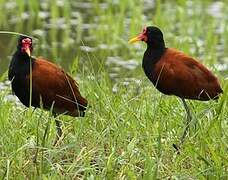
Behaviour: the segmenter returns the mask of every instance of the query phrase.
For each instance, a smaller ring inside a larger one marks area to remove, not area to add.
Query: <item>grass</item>
[[[60,18],[65,17],[67,30],[65,31],[54,26],[46,29],[46,35],[39,38],[34,54],[55,59],[59,63],[64,63],[64,68],[69,66],[68,71],[78,78],[81,92],[89,101],[90,105],[84,118],[73,118],[66,116],[56,117],[64,122],[64,140],[58,147],[52,147],[56,133],[54,119],[48,111],[27,109],[21,105],[7,98],[10,93],[10,86],[0,92],[0,176],[4,179],[107,179],[227,179],[228,165],[227,153],[228,145],[227,131],[228,107],[227,98],[228,92],[227,71],[218,71],[217,64],[226,64],[228,38],[226,18],[213,17],[207,13],[207,8],[214,1],[208,0],[201,2],[195,0],[192,4],[187,1],[156,1],[156,7],[149,11],[143,9],[143,1],[121,1],[114,6],[111,1],[105,1],[109,8],[101,8],[99,0],[90,0],[93,7],[88,13],[94,14],[101,18],[86,17],[81,10],[75,15],[78,24],[76,28],[71,24],[73,8],[68,0],[61,8],[50,1],[47,6],[50,16],[50,23],[56,23]],[[185,112],[181,102],[177,97],[163,95],[158,92],[144,75],[140,64],[134,69],[130,71],[124,68],[117,72],[117,78],[113,79],[110,75],[116,67],[107,66],[105,62],[108,56],[120,56],[123,60],[134,59],[140,63],[146,45],[136,46],[129,46],[126,40],[138,33],[144,24],[157,24],[164,32],[167,46],[178,48],[195,57],[199,57],[218,76],[221,81],[224,93],[218,101],[203,102],[195,101],[188,101],[194,116],[190,133],[179,155],[177,155],[172,147],[172,143],[177,143],[184,129]],[[33,12],[30,16],[34,21],[23,20],[25,26],[20,25],[15,27],[17,32],[33,33],[33,28],[41,29],[47,26],[45,20],[36,16],[41,9],[38,3],[31,2],[27,5],[17,1],[18,10],[15,16],[21,17],[26,8]],[[86,45],[92,47],[98,46],[101,42],[109,47],[113,45],[119,45],[113,49],[103,49],[93,52],[84,52],[79,50],[78,45]],[[12,24],[7,23],[7,15],[11,17],[12,9],[0,15],[2,19],[1,25],[4,29],[13,31]],[[84,23],[100,25],[82,32]],[[9,51],[15,48],[14,39],[9,42]],[[225,15],[228,10],[224,4],[221,12]],[[66,59],[73,59],[72,63],[65,64]],[[83,38],[96,36],[92,41]],[[0,81],[5,81],[5,73]],[[7,3],[2,0],[0,4]],[[5,72],[6,68],[0,70]],[[142,16],[143,12],[146,16]]]
[[[227,125],[226,120],[228,116],[227,111],[227,85],[226,83],[225,93],[218,102],[191,102],[191,106],[195,116],[195,120],[191,127],[191,132],[184,145],[180,155],[175,154],[172,144],[177,142],[183,131],[185,116],[185,112],[180,101],[173,97],[162,96],[148,83],[141,85],[132,82],[127,87],[123,87],[120,82],[118,93],[112,93],[112,86],[107,74],[103,73],[100,77],[96,77],[96,81],[87,76],[81,78],[80,85],[80,89],[90,101],[90,105],[85,118],[72,118],[65,116],[56,117],[64,122],[64,133],[65,137],[62,143],[57,147],[53,147],[53,143],[55,135],[55,129],[54,118],[47,112],[38,110],[31,114],[31,111],[20,106],[15,106],[14,102],[5,101],[4,98],[8,92],[1,92],[1,96],[0,117],[1,121],[0,128],[1,159],[0,164],[0,174],[10,177],[16,177],[19,179],[29,178],[70,178],[110,178],[123,179],[128,178],[133,179],[178,178],[183,179],[188,178],[199,179],[209,178],[225,179],[227,176]],[[47,136],[43,140],[45,131],[47,131]]]

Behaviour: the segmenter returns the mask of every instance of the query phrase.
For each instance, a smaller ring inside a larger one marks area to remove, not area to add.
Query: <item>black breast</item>
[[[8,75],[8,77],[11,82],[12,90],[19,99],[24,105],[28,107],[29,105],[29,84],[27,80],[26,81],[26,76],[29,75],[30,69],[30,61],[29,57],[25,54],[21,53],[20,51],[16,51],[12,58],[9,68]],[[32,64],[33,66],[34,59],[32,59]]]
[[[162,77],[162,74],[155,73],[155,68],[156,68],[159,66],[155,67],[156,64],[161,58],[165,52],[167,48],[166,47],[163,51],[160,49],[156,51],[157,50],[152,51],[151,49],[147,49],[144,55],[143,59],[143,63],[142,65],[145,73],[147,77],[148,77],[155,87],[155,88],[164,94],[169,95],[171,94],[170,90],[168,90],[164,87],[163,87],[161,82],[160,84],[159,78],[160,74]],[[161,69],[156,69],[156,72],[161,72]],[[159,68],[161,68],[160,66]]]
[[[156,78],[154,72],[153,74],[155,66],[155,65],[160,59],[165,52],[166,49],[156,49],[152,50],[154,49],[148,47],[144,54],[142,66],[146,75],[155,86],[156,82]]]

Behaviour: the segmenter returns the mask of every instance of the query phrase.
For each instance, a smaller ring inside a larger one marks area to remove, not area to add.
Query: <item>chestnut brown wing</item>
[[[190,57],[179,51],[172,49],[168,49],[168,51],[156,65],[155,67],[155,71],[157,83],[157,88],[162,92],[166,94],[172,94],[180,97],[189,99],[206,100],[217,98],[220,93],[222,93],[222,90],[216,77],[205,67],[194,59]]]
[[[57,113],[66,113],[72,116],[78,116],[80,111],[85,111],[87,104],[87,100],[81,96],[76,81],[72,79],[69,75],[56,65],[52,63],[41,58],[37,58],[33,65],[32,82],[33,89],[32,98],[33,106],[38,107],[40,106],[40,103],[42,103],[44,108],[50,109],[53,103],[53,111]]]

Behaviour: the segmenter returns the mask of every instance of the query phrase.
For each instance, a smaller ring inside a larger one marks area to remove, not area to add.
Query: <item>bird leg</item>
[[[190,112],[190,110],[184,98],[181,98],[182,101],[187,114],[187,118],[186,125],[184,129],[184,131],[180,139],[180,145],[178,146],[175,144],[173,144],[173,146],[177,151],[178,155],[180,152],[180,147],[184,142],[186,136],[189,130],[191,121],[192,120],[192,116]]]
[[[59,120],[55,119],[56,127],[57,132],[55,141],[54,142],[54,146],[57,144],[62,135],[61,122]]]
[[[185,128],[182,136],[181,137],[180,142],[181,146],[184,142],[186,136],[189,130],[191,119],[192,121],[192,116],[190,112],[190,110],[185,100],[186,99],[181,98],[182,101],[187,114],[187,119]]]
[[[32,116],[34,112],[35,112],[36,108],[35,106],[32,111]]]

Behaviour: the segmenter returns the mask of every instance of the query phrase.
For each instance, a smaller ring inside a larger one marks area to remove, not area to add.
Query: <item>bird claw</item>
[[[178,145],[174,144],[173,145],[173,146],[175,150],[178,155],[180,154],[180,147]]]

